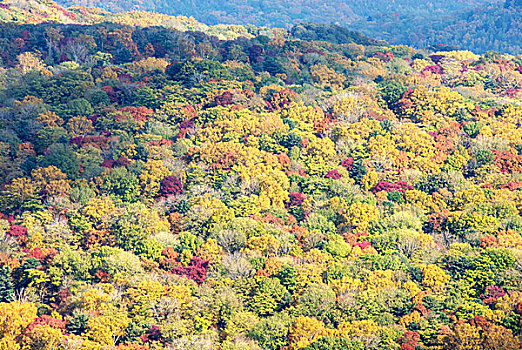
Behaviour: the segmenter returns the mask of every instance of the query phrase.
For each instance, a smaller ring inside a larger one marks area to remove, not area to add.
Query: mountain
[[[75,24],[89,25],[103,23],[112,23],[130,26],[153,27],[162,27],[174,29],[181,31],[198,31],[214,35],[221,39],[232,39],[240,37],[252,37],[247,28],[242,26],[222,24],[210,26],[188,17],[179,15],[175,16],[143,11],[136,11],[113,13],[97,8],[81,6],[73,6],[65,8],[53,1],[45,0],[3,0],[0,4],[0,22],[15,24],[35,24],[42,23]]]
[[[522,0],[506,0],[504,7],[507,8],[517,8],[522,7]]]
[[[59,2],[67,6],[78,4],[103,8],[112,12],[117,12],[133,10],[145,10],[176,15],[180,14],[194,17],[206,23],[214,24],[221,23],[232,23],[241,24],[250,23],[258,26],[281,27],[289,27],[294,24],[307,21],[322,23],[336,23],[342,25],[346,25],[368,17],[390,14],[412,16],[421,16],[425,18],[486,5],[496,0],[462,0],[428,1],[402,0],[391,1],[385,0],[335,0],[326,2],[319,0],[256,0],[252,1],[238,0],[225,1],[211,0],[196,1],[192,0],[116,0],[112,1],[90,0],[60,0]]]
[[[394,44],[406,44],[418,47],[436,47],[441,45],[470,50],[481,53],[492,50],[517,54],[522,53],[522,42],[519,38],[522,34],[522,12],[516,1],[506,3],[507,7],[499,3],[474,8],[469,10],[441,15],[427,22],[425,18],[419,17],[405,16],[400,18],[390,15],[374,16],[371,21],[353,23],[351,28],[361,31],[370,36],[388,41]]]
[[[394,44],[405,44],[417,47],[440,46],[449,46],[481,52],[496,50],[517,54],[522,52],[522,45],[517,38],[521,33],[522,13],[520,9],[521,0],[450,0],[446,1],[406,0],[389,1],[385,0],[335,0],[326,2],[317,0],[278,0],[274,1],[262,0],[249,1],[241,0],[224,1],[212,0],[195,1],[173,0],[116,0],[112,1],[90,0],[59,0],[65,6],[79,5],[96,6],[112,12],[135,10],[155,11],[161,13],[193,17],[204,23],[213,24],[225,23],[230,24],[242,24],[249,23],[258,26],[278,27],[290,29],[294,25],[309,22],[335,24],[362,32],[371,37],[381,39]]]
[[[46,0],[13,0],[0,2],[0,350],[521,350],[522,345],[522,56],[490,51],[481,54],[439,46],[420,49],[388,43],[337,24],[304,22],[280,29],[245,24],[208,26],[190,17],[135,11],[114,13],[78,5],[65,8]],[[492,5],[466,14],[476,19],[498,9]],[[512,2],[500,14],[515,16]]]

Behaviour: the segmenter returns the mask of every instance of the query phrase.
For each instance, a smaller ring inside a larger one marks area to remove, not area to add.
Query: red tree
[[[208,260],[204,260],[198,257],[193,257],[190,262],[188,266],[174,267],[172,270],[173,273],[178,275],[185,276],[190,279],[195,281],[196,283],[201,284],[204,282],[207,276],[207,270],[209,262]]]

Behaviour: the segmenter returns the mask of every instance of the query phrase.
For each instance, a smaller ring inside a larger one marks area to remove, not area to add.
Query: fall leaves
[[[508,348],[519,345],[522,303],[519,269],[522,264],[522,211],[521,152],[517,93],[510,90],[517,79],[519,59],[506,54],[502,61],[461,51],[429,54],[405,47],[378,47],[295,40],[277,35],[223,42],[203,35],[111,26],[81,29],[74,41],[68,28],[45,32],[45,68],[22,60],[17,70],[1,73],[0,118],[6,127],[0,137],[1,205],[0,226],[0,316],[0,349],[117,349],[121,350],[192,349],[403,349]],[[68,57],[55,57],[61,49]]]

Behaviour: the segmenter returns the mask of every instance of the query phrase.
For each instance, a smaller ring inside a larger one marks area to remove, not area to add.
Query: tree
[[[350,177],[354,179],[356,183],[360,184],[364,178],[364,177],[367,173],[367,169],[365,164],[360,160],[358,160],[354,162],[349,171],[350,171]]]
[[[286,292],[287,292],[285,287],[281,285],[278,279],[262,277],[259,277],[256,281],[258,285],[254,289],[250,300],[248,304],[251,310],[263,317],[273,315],[283,303]]]
[[[435,265],[427,265],[421,266],[423,274],[423,278],[422,283],[429,288],[435,289],[439,289],[444,287],[450,278],[441,268]]]
[[[257,252],[265,256],[272,256],[276,255],[280,247],[280,243],[274,236],[270,235],[264,235],[259,237],[252,237],[247,240],[245,250],[249,250]]]
[[[103,178],[103,182],[101,189],[110,194],[114,195],[127,202],[135,202],[139,199],[140,193],[140,186],[138,177],[133,173],[129,172],[125,167],[119,167],[106,172]]]
[[[502,326],[490,324],[487,328],[483,330],[483,338],[482,343],[483,349],[493,350],[498,349],[515,350],[520,348],[522,344],[518,338],[514,336],[512,331]]]
[[[305,350],[364,350],[364,345],[360,342],[356,340],[351,340],[344,338],[324,336],[315,341],[306,347]]]
[[[32,71],[41,71],[45,68],[45,64],[41,59],[39,53],[29,52],[25,52],[20,54],[17,58],[18,62],[17,68],[21,71],[22,74],[26,74]]]
[[[166,177],[161,181],[160,186],[160,195],[164,196],[180,194],[183,190],[183,185],[180,180],[176,177],[171,175]]]
[[[98,228],[106,228],[111,225],[113,216],[115,212],[115,206],[113,201],[108,197],[99,198],[93,197],[87,203],[82,209],[82,213],[87,220]]]
[[[68,194],[71,188],[67,176],[64,172],[54,165],[48,166],[35,169],[31,171],[32,178],[39,192],[45,196],[50,197],[52,196]],[[74,172],[74,161],[70,170]]]
[[[80,167],[80,163],[78,159],[77,155],[68,145],[60,144],[52,144],[48,149],[48,156],[44,159],[43,164],[45,167],[54,166],[58,168],[66,174],[68,178],[73,179],[79,177]]]
[[[340,221],[348,224],[352,227],[356,228],[358,231],[363,232],[367,230],[371,222],[376,221],[380,216],[377,207],[364,203],[355,203],[348,205],[344,199],[337,197],[330,201],[332,209],[339,213]]]
[[[299,316],[294,322],[291,326],[289,330],[289,334],[290,346],[291,349],[303,349],[324,335],[325,331],[325,326],[323,322],[314,317],[307,317]]]
[[[12,344],[15,342],[20,343],[22,335],[28,326],[33,322],[37,315],[37,309],[35,305],[31,303],[22,303],[18,301],[14,301],[9,303],[0,303],[0,335],[4,340],[4,344]]]
[[[327,86],[334,90],[341,90],[344,86],[344,82],[347,78],[342,75],[337,73],[332,69],[324,65],[315,65],[310,68],[310,73],[313,81],[323,88]]]
[[[173,273],[178,275],[185,276],[190,279],[195,281],[196,283],[201,284],[204,282],[207,276],[207,270],[209,262],[208,260],[204,260],[197,257],[193,257],[187,266],[178,267],[174,267],[172,270]]]
[[[92,126],[92,122],[85,117],[83,116],[75,116],[70,119],[67,123],[67,128],[72,135],[73,137],[82,136],[94,132],[94,127]]]
[[[334,309],[336,295],[330,287],[322,284],[313,284],[304,289],[303,293],[297,297],[297,305],[299,313],[304,316],[315,316],[323,319]]]
[[[151,197],[155,197],[160,190],[161,182],[165,178],[170,175],[170,171],[165,167],[162,161],[158,160],[148,160],[144,165],[143,170],[139,176],[140,184],[142,188],[143,193]]]
[[[11,271],[8,266],[3,266],[0,270],[0,303],[6,303],[14,301],[14,289],[12,281]]]
[[[241,311],[232,315],[232,316],[228,322],[226,327],[224,331],[225,336],[229,339],[233,339],[239,337],[237,336],[246,335],[259,320],[257,316],[254,313],[246,311]]]
[[[86,336],[92,340],[103,345],[116,345],[120,338],[124,336],[130,320],[125,312],[114,309],[109,309],[98,316],[91,318],[87,324],[87,331]]]
[[[260,346],[264,349],[275,350],[282,348],[288,344],[288,337],[289,327],[291,323],[290,318],[280,313],[276,314],[276,315],[262,319],[257,325],[255,325],[250,333],[250,337],[257,341]]]
[[[39,318],[29,326],[24,335],[23,344],[31,349],[53,350],[60,346],[64,337],[62,333],[63,328],[65,328],[65,322],[59,320],[61,324],[53,323],[48,323],[44,320],[42,323],[40,318]]]
[[[397,103],[404,93],[405,93],[407,89],[402,83],[395,81],[387,80],[378,84],[381,93],[384,100],[388,105],[388,107],[392,109],[396,108]]]
[[[512,331],[500,326],[492,324],[481,316],[474,316],[476,317],[465,322],[461,321],[452,326],[449,333],[441,336],[444,345],[444,349],[477,349],[486,349],[490,350],[499,349],[507,349],[511,350],[520,349],[520,340],[513,336]]]
[[[107,246],[94,249],[90,253],[91,264],[90,268],[91,278],[96,278],[96,274],[100,275],[100,273],[108,278],[127,278],[134,275],[138,275],[143,273],[143,268],[139,258],[131,252],[128,252],[121,249]]]
[[[72,100],[67,104],[64,115],[65,117],[72,118],[76,116],[82,116],[87,117],[93,114],[94,110],[92,107],[91,103],[87,100],[83,98],[78,98]]]

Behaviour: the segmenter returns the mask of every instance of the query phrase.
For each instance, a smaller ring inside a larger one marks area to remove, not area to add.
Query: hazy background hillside
[[[66,5],[79,4],[103,8],[111,11],[150,10],[175,15],[179,14],[194,17],[209,24],[228,23],[243,24],[247,22],[260,26],[285,27],[304,21],[315,21],[325,23],[349,24],[361,20],[366,20],[368,16],[384,16],[388,15],[405,16],[435,17],[448,14],[448,12],[464,10],[490,3],[498,3],[500,0],[458,0],[432,1],[400,0],[395,1],[385,0],[334,0],[325,2],[321,0],[232,0],[228,1],[210,0],[114,0],[110,1],[98,0],[60,0],[59,2]]]
[[[93,0],[59,0],[60,4],[67,6],[76,5],[95,6],[114,12],[133,10],[145,10],[174,15],[192,16],[205,24],[252,24],[259,26],[290,28],[297,23],[306,22],[332,23],[358,30],[378,39],[382,39],[394,44],[404,44],[422,47],[437,45],[445,45],[482,52],[496,50],[518,54],[522,52],[522,43],[520,39],[522,18],[518,0],[490,0],[453,0],[437,1],[415,0],[336,0],[325,2],[321,0],[233,0],[229,1],[207,0],[115,0],[111,1]]]
[[[362,31],[371,36],[389,41],[394,44],[406,44],[421,47],[440,45],[447,45],[471,50],[477,52],[484,52],[492,50],[517,54],[522,53],[522,0],[510,0],[506,2],[485,3],[481,4],[477,2],[466,10],[444,11],[440,13],[432,12],[424,16],[414,11],[406,11],[400,17],[391,13],[383,13],[363,21],[355,22],[351,27]],[[461,3],[461,8],[466,7]]]

